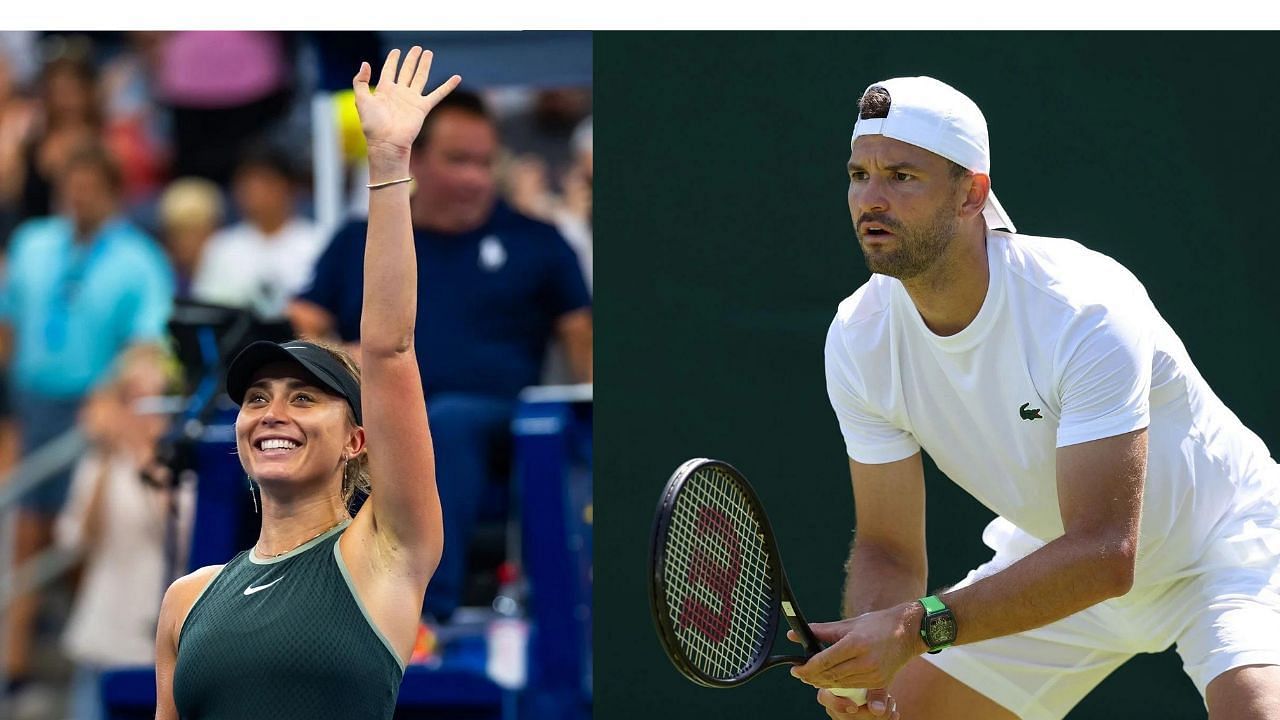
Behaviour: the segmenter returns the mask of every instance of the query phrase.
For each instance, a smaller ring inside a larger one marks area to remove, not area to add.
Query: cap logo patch
[[[869,87],[859,102],[860,112],[860,120],[886,118],[892,103],[892,99],[888,90],[881,86]]]

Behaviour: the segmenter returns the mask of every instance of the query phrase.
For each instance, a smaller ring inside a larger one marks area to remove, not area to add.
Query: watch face
[[[956,625],[950,611],[928,618],[926,624],[926,630],[929,645],[934,646],[953,643],[956,635]]]

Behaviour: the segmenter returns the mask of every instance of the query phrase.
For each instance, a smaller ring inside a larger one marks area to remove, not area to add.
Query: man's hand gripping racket
[[[757,496],[742,474],[727,463],[700,458],[687,461],[676,470],[665,487],[657,509],[651,544],[650,569],[651,609],[664,650],[677,669],[689,680],[708,687],[723,688],[740,685],[763,671],[781,665],[801,665],[823,648],[803,617],[783,569],[771,527]],[[782,616],[804,649],[806,655],[771,655]],[[866,702],[866,689],[832,689],[834,693],[861,705]]]

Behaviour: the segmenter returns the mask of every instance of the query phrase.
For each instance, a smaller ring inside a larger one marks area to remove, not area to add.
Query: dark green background
[[[901,75],[930,74],[966,92],[986,112],[992,140],[994,188],[1022,233],[1070,237],[1118,259],[1139,277],[1216,392],[1260,436],[1274,443],[1280,432],[1275,413],[1276,285],[1280,90],[1276,35],[1205,33],[691,33],[595,34],[596,112],[599,120],[597,366],[596,708],[600,718],[823,717],[810,691],[780,669],[728,693],[696,687],[681,678],[663,656],[649,617],[645,572],[651,516],[660,489],[675,466],[692,455],[731,460],[753,480],[772,519],[793,586],[811,619],[835,619],[853,513],[843,447],[823,384],[822,340],[837,303],[867,279],[845,204],[845,168],[858,95],[872,81]],[[1070,718],[1198,718],[1206,713],[1173,651],[1133,659],[1075,710]],[[991,514],[929,467],[928,530],[932,586],[952,582],[989,556],[978,535]]]

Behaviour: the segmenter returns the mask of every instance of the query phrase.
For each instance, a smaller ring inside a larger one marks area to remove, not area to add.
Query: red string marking
[[[697,531],[702,537],[715,536],[710,543],[702,543],[695,547],[687,578],[691,586],[700,582],[719,598],[720,609],[716,610],[691,593],[685,596],[679,618],[681,624],[693,626],[714,642],[721,643],[729,633],[733,616],[733,595],[741,570],[741,558],[740,541],[731,519],[718,509],[704,505],[698,510]],[[729,553],[729,566],[721,565],[703,549],[708,545],[720,545]]]

